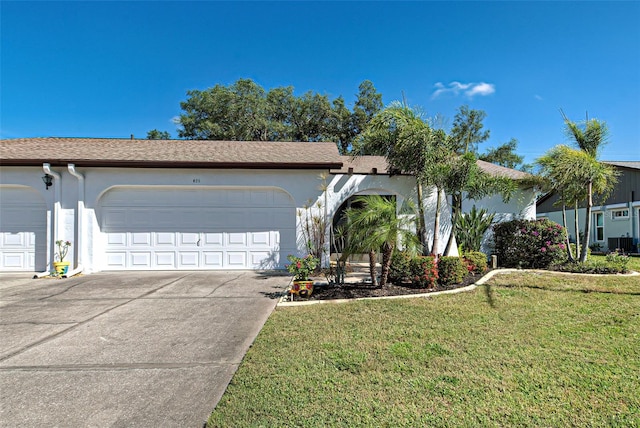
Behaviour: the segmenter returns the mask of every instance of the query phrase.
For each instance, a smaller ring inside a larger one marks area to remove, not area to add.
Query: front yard
[[[208,422],[214,427],[279,426],[635,426],[640,424],[640,277],[591,277],[555,274],[518,273],[498,276],[472,292],[431,298],[394,301],[365,301],[336,305],[319,305],[275,310],[257,339]]]

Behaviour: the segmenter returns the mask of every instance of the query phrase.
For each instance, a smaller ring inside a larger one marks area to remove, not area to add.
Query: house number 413
[[[200,183],[200,179],[198,178],[193,178],[192,181],[194,184],[198,184]]]

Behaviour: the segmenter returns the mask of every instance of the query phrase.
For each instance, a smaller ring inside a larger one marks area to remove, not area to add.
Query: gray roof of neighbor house
[[[33,166],[49,163],[53,165],[65,165],[72,162],[79,166],[159,167],[194,168],[287,168],[291,169],[342,168],[342,159],[335,143],[214,141],[210,140],[160,140],[93,138],[29,138],[0,140],[0,165]]]
[[[603,161],[603,163],[604,163],[620,167],[628,168],[633,169],[640,169],[640,161]]]
[[[342,168],[330,172],[335,173],[374,174],[390,174],[387,161],[384,156],[362,156],[358,157],[342,156],[343,164]],[[515,180],[525,179],[531,176],[528,173],[504,167],[480,160],[477,163],[481,170],[493,176],[502,176],[511,178]]]

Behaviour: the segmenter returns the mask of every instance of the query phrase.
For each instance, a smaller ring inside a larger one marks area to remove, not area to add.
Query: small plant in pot
[[[71,243],[70,241],[58,240],[55,243],[57,247],[57,251],[54,256],[58,259],[52,264],[54,265],[55,275],[65,275],[68,271],[70,262],[64,260],[64,259],[68,253]]]
[[[303,297],[309,297],[313,291],[313,281],[309,280],[309,276],[314,272],[319,262],[318,258],[315,257],[310,254],[305,257],[298,257],[290,254],[287,258],[290,264],[286,266],[288,272],[294,275],[293,285],[290,290],[292,294],[297,294]]]

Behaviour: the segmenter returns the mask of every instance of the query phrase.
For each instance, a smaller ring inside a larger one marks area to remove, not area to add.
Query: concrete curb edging
[[[283,300],[287,297],[286,293],[278,300],[277,307],[307,306],[311,305],[320,304],[343,303],[356,301],[369,300],[403,299],[412,298],[421,298],[430,297],[448,294],[455,294],[474,290],[478,285],[482,285],[498,274],[516,273],[521,272],[526,273],[526,272],[542,274],[577,275],[600,276],[611,276],[611,274],[589,274],[553,271],[533,269],[522,269],[506,268],[504,269],[496,269],[489,272],[473,284],[463,287],[455,289],[433,292],[417,294],[411,294],[392,296],[365,297],[350,299],[318,300],[296,301],[291,302]],[[632,271],[627,274],[616,274],[622,276],[639,276],[639,272]]]

